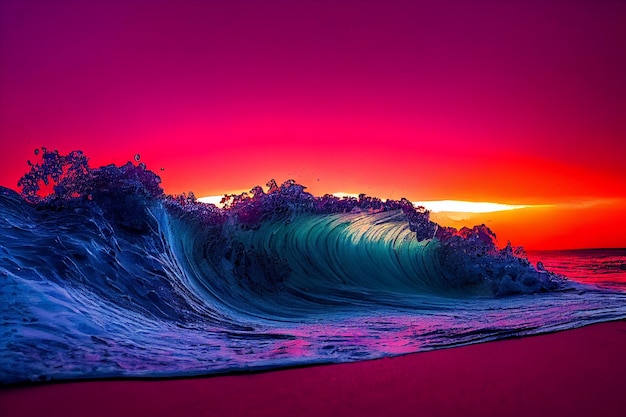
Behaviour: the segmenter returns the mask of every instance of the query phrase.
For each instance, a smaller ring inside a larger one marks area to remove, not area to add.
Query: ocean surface
[[[117,377],[171,377],[247,371],[317,363],[350,362],[574,328],[592,323],[626,318],[626,249],[534,252],[527,254],[520,248],[498,245],[492,232],[485,225],[457,230],[432,223],[427,212],[406,200],[384,201],[363,195],[357,197],[313,196],[292,180],[279,185],[273,181],[242,195],[226,197],[224,208],[198,202],[193,195],[166,196],[160,187],[160,178],[141,163],[91,168],[80,150],[64,155],[41,149],[41,160],[20,181],[21,193],[0,186],[0,379],[1,383]],[[43,197],[41,186],[54,192]]]
[[[610,249],[586,249],[542,251],[529,251],[527,255],[530,261],[542,262],[546,269],[564,276],[573,281],[583,283],[608,289],[626,292],[626,249],[620,248]]]

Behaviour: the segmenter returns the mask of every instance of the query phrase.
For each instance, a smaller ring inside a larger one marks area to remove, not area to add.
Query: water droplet
[[[140,154],[138,153],[137,152],[134,156],[135,161],[139,161],[140,159]]]
[[[146,167],[145,163],[141,162],[140,164],[139,162],[139,167],[144,170],[146,169]]]
[[[37,155],[41,152],[40,151],[38,148],[34,150],[34,154]]]
[[[160,170],[163,171],[166,169],[163,167],[161,167]]]

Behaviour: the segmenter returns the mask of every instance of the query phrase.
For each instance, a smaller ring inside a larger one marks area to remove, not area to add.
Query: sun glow
[[[217,206],[220,207],[222,206],[221,202],[224,196],[220,195],[221,196],[207,196],[196,199],[200,202],[208,204],[212,204]]]
[[[493,212],[514,210],[526,208],[539,207],[536,205],[515,205],[490,202],[477,202],[453,200],[441,200],[437,201],[430,201],[414,202],[414,205],[418,206],[422,206],[432,212],[474,213],[489,213]]]
[[[424,201],[412,202],[416,207],[421,206],[434,213],[444,212],[447,213],[490,213],[494,212],[515,210],[527,208],[546,207],[550,207],[550,205],[518,205],[489,202],[478,202],[455,200],[434,200],[432,201]],[[213,204],[219,207],[222,206],[221,202],[223,195],[217,196],[209,196],[198,198],[199,202]],[[358,195],[349,193],[337,192],[332,194],[338,198],[351,197],[358,197]]]

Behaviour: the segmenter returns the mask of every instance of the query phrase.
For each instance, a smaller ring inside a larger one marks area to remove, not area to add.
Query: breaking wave
[[[624,293],[580,285],[531,264],[520,248],[498,247],[493,234],[485,225],[457,230],[432,223],[426,210],[405,200],[383,200],[363,195],[356,198],[311,195],[293,181],[253,188],[248,194],[225,196],[223,208],[198,202],[192,195],[166,196],[160,187],[160,178],[142,164],[91,168],[80,150],[66,155],[42,149],[42,161],[21,179],[22,194],[0,187],[0,301],[2,314],[0,378],[4,383],[76,378],[177,376],[270,368],[309,363],[354,361],[575,327],[589,323],[626,317]],[[42,183],[53,188],[53,194],[40,196]]]

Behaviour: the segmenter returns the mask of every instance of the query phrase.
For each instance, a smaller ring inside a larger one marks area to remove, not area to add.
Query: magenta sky
[[[249,188],[274,176],[280,181],[292,177],[307,184],[313,192],[367,192],[384,198],[406,196],[415,200],[466,199],[536,204],[612,198],[626,196],[626,2],[622,1],[286,1],[67,1],[1,0],[0,5],[0,185],[14,186],[34,148],[42,145],[63,150],[82,148],[96,164],[123,163],[138,151],[150,167],[166,167],[163,177],[167,192],[195,191],[199,196]]]

